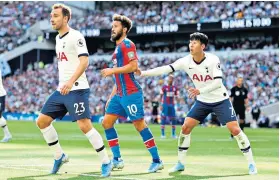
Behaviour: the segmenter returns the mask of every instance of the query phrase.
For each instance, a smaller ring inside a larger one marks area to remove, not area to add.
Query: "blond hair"
[[[62,9],[62,12],[63,16],[67,16],[68,17],[68,21],[67,21],[68,23],[71,18],[71,8],[70,7],[60,3],[56,3],[58,4],[54,4],[52,7],[52,10],[60,8]]]
[[[113,21],[120,21],[123,27],[127,28],[127,30],[126,34],[131,30],[132,26],[132,21],[127,17],[123,15],[115,14],[113,16]]]

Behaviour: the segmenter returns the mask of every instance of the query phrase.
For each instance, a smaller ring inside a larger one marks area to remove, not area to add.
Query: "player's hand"
[[[114,74],[114,72],[112,68],[107,68],[102,70],[101,69],[101,73],[102,77],[105,77],[110,76]]]
[[[198,95],[200,94],[200,91],[197,89],[190,87],[188,90],[189,98],[193,99]]]
[[[62,95],[67,95],[70,91],[72,88],[74,83],[70,81],[67,82],[61,87],[60,92]]]
[[[140,70],[142,69],[138,68],[137,69],[134,73],[139,76],[141,76],[142,71]]]

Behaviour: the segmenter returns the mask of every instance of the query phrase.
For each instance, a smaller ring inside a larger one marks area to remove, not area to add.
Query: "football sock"
[[[187,151],[190,146],[190,140],[191,134],[186,135],[181,132],[180,133],[178,140],[178,161],[184,165],[186,164],[186,157]]]
[[[99,157],[103,165],[104,164],[108,164],[110,161],[101,136],[96,130],[95,128],[92,128],[90,131],[85,134],[88,139],[98,154]]]
[[[250,146],[250,143],[247,137],[242,130],[238,135],[234,136],[234,138],[235,138],[237,142],[239,147],[241,150],[243,154],[246,158],[248,162],[248,164],[254,164],[253,154]]]
[[[6,137],[11,137],[11,135],[8,128],[6,120],[3,116],[0,118],[0,127],[4,128],[3,129],[4,135]]]
[[[146,147],[150,153],[153,159],[153,162],[158,163],[160,162],[160,158],[159,156],[157,147],[152,134],[150,130],[148,129],[150,128],[146,128],[144,129],[140,132],[140,136],[141,135],[143,140]]]
[[[42,133],[45,140],[48,144],[50,148],[54,153],[54,159],[58,160],[59,159],[60,159],[63,153],[63,151],[58,140],[58,135],[55,129],[52,124],[51,125],[43,129],[40,129],[40,130]]]
[[[120,157],[121,159],[120,148],[118,140],[118,136],[116,131],[114,127],[106,130],[105,131],[106,137],[112,152],[115,160],[118,160]]]

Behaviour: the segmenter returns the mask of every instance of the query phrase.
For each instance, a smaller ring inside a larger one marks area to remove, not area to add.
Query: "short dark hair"
[[[62,13],[64,17],[67,16],[68,17],[68,21],[67,21],[68,23],[71,18],[71,8],[70,7],[60,3],[56,3],[58,4],[54,4],[52,7],[53,11],[55,9],[61,8],[62,9]]]
[[[199,32],[196,32],[190,35],[190,40],[197,40],[201,42],[202,45],[203,43],[206,47],[208,43],[208,39],[207,35],[204,34]]]
[[[122,26],[127,28],[127,30],[126,34],[129,34],[127,33],[131,30],[132,26],[132,21],[127,17],[123,15],[115,14],[113,16],[113,21],[120,21],[122,25]]]

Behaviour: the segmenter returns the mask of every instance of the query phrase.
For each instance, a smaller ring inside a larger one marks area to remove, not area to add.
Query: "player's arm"
[[[245,105],[245,109],[248,110],[249,108],[249,100],[247,94],[248,94],[248,90],[246,88],[245,90],[245,101],[244,99],[245,104],[243,105]]]
[[[115,94],[117,93],[117,88],[115,84],[110,95],[106,103],[105,108],[106,110],[108,106],[110,101]]]
[[[129,62],[130,63],[122,67],[116,67],[112,68],[113,74],[122,74],[134,72],[138,69],[138,61],[136,60],[132,60]]]
[[[138,59],[136,51],[136,48],[134,44],[132,43],[129,44],[131,45],[121,45],[121,52],[125,61],[126,59],[128,62],[129,63],[124,66],[120,67],[107,68],[102,70],[101,73],[103,77],[112,76],[110,75],[117,74],[125,74],[135,72],[138,68]]]
[[[167,74],[173,72],[177,70],[182,70],[184,67],[184,62],[185,58],[180,58],[182,59],[179,59],[172,64],[163,66],[148,70],[144,71],[139,70],[137,71],[137,75],[146,76],[157,76]]]
[[[233,98],[235,93],[234,87],[232,88],[231,88],[230,101],[233,102]]]

